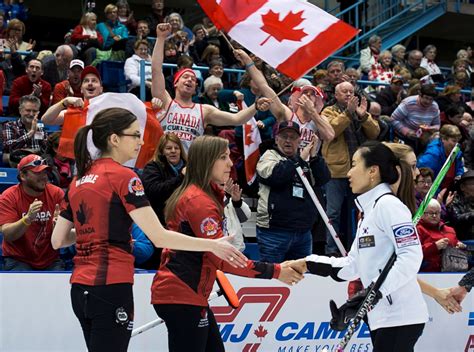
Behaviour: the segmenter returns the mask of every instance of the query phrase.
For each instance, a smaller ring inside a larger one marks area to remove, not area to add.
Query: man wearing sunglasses
[[[53,271],[64,270],[63,264],[59,257],[59,253],[51,247],[51,237],[55,218],[64,204],[64,193],[61,188],[48,183],[47,171],[49,167],[44,159],[37,155],[31,154],[21,159],[17,167],[19,184],[9,188],[0,195],[0,230],[3,234],[4,238],[3,242],[4,270],[11,271],[31,271],[42,270]]]

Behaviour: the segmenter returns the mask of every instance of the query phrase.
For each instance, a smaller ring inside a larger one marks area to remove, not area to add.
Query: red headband
[[[191,73],[196,79],[197,80],[196,74],[195,73],[192,69],[188,68],[184,68],[176,72],[174,76],[173,84],[176,85],[177,82],[182,75],[186,73]]]

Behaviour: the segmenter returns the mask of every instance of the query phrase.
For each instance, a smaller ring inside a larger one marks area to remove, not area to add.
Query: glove
[[[366,288],[359,291],[342,305],[341,307],[337,308],[336,304],[332,299],[330,302],[330,309],[332,317],[330,324],[331,329],[338,331],[346,330],[351,319],[355,317],[357,312],[368,293],[372,289],[373,283]],[[369,308],[370,311],[382,297],[382,294],[378,291],[374,300]]]

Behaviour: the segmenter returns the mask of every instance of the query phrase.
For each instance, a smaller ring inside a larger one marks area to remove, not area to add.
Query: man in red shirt
[[[10,115],[17,116],[19,113],[19,101],[22,96],[27,95],[33,95],[41,99],[40,116],[46,111],[50,104],[51,86],[47,81],[40,79],[43,73],[42,62],[36,59],[33,59],[28,62],[26,69],[26,74],[17,78],[13,81],[10,96],[8,109]]]
[[[77,59],[75,59],[70,62],[68,73],[68,79],[60,82],[55,85],[51,104],[55,104],[67,97],[74,97],[83,98],[83,95],[81,91],[81,74],[84,68],[84,61]]]
[[[21,159],[18,166],[20,184],[9,188],[0,195],[0,230],[3,234],[4,238],[2,246],[4,258],[4,271],[20,271],[43,270],[51,271],[64,270],[63,264],[59,257],[59,252],[53,249],[51,245],[51,238],[53,227],[53,222],[64,202],[64,194],[61,188],[48,183],[47,170],[49,166],[40,156],[32,154]]]

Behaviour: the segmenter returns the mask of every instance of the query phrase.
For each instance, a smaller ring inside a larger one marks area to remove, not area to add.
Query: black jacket
[[[145,167],[141,176],[145,191],[145,193],[148,198],[153,209],[158,216],[164,227],[166,225],[164,215],[165,203],[175,190],[179,187],[183,180],[182,174],[176,175],[174,171],[167,161],[162,157],[163,161],[158,163],[154,161],[149,162]]]

